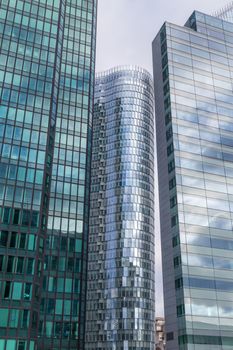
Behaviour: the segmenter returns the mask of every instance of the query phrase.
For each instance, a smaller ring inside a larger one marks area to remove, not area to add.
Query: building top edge
[[[152,79],[152,75],[145,69],[136,65],[124,65],[120,66],[117,66],[104,71],[98,72],[96,74],[96,79],[103,78],[116,73],[121,72],[126,72],[130,71],[139,72],[146,74],[151,81]]]
[[[217,17],[226,18],[228,14],[229,11],[233,10],[233,1],[231,1],[231,2],[223,7],[217,11],[216,10],[213,14],[213,16]]]

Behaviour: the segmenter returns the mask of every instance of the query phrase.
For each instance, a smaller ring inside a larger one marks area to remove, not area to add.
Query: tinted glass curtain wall
[[[215,16],[221,19],[228,21],[233,22],[233,2],[231,1],[228,5],[224,7],[220,10],[215,13]]]
[[[166,22],[153,42],[157,144],[162,247],[163,261],[165,311],[168,350],[214,349],[220,350],[233,348],[233,304],[232,300],[233,284],[233,236],[232,232],[233,188],[233,97],[232,93],[233,81],[233,24],[195,11],[183,28]]]
[[[83,349],[86,266],[86,246],[88,231],[88,206],[90,171],[90,139],[92,116],[95,51],[96,1],[90,0],[37,0],[33,1],[19,0],[1,0],[0,5],[0,38],[1,42],[0,55],[0,350],[67,349]]]
[[[95,86],[95,106],[93,122],[93,144],[92,161],[90,226],[88,268],[88,281],[86,323],[86,350],[105,350],[109,349],[122,350],[131,350],[135,349],[154,350],[154,297],[154,152],[154,135],[153,94],[152,81],[149,73],[139,68],[115,68],[108,72],[98,75]]]

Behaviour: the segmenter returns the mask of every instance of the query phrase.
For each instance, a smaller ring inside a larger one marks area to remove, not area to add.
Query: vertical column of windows
[[[90,78],[93,74],[91,64],[91,50],[95,45],[94,29],[96,12],[96,1],[70,1],[63,1],[62,11],[64,26],[61,43],[61,62],[59,69],[60,75],[59,80],[55,129],[54,150],[52,165],[48,226],[48,236],[46,248],[46,260],[44,277],[42,310],[44,317],[40,324],[41,341],[44,347],[59,347],[73,349],[79,348],[83,350],[83,325],[84,315],[83,306],[85,302],[85,280],[86,268],[84,264],[86,257],[84,242],[87,238],[88,208],[89,167],[90,149],[90,132],[93,82]]]
[[[166,133],[167,149],[167,160],[168,166],[170,202],[170,215],[172,235],[173,235],[172,241],[174,258],[173,257],[174,267],[176,270],[176,275],[181,262],[181,257],[179,248],[180,241],[179,237],[178,218],[177,196],[176,185],[175,163],[174,150],[173,138],[172,117],[171,106],[170,89],[170,85],[171,79],[169,75],[168,58],[167,45],[168,37],[166,31],[166,25],[160,31],[161,58],[162,68],[163,90],[164,102],[164,109]],[[184,314],[184,306],[178,298],[177,303],[177,315],[180,316]],[[182,278],[175,279],[174,283],[177,290],[177,286],[181,287],[182,282]]]
[[[1,237],[0,251],[4,257],[1,264],[2,276],[4,280],[1,284],[1,306],[2,323],[6,329],[1,327],[2,337],[10,340],[1,340],[1,348],[33,350],[37,340],[37,332],[39,305],[41,271],[43,258],[44,232],[45,227],[41,227],[42,219],[41,212],[43,205],[42,194],[47,145],[47,135],[49,122],[52,81],[53,77],[58,13],[56,7],[52,8],[53,2],[49,1],[31,2],[23,1],[3,0],[0,6],[0,33],[3,45],[0,56],[1,98],[0,117],[1,157],[0,161],[1,215],[0,233]]]

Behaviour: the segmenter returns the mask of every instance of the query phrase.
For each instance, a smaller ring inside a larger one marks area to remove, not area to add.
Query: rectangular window
[[[174,196],[170,199],[170,208],[174,208],[177,204],[177,198],[178,197]]]
[[[172,127],[169,127],[166,132],[166,139],[167,141],[172,137],[173,133]]]
[[[68,261],[68,271],[71,272],[74,270],[74,258],[69,258]]]
[[[27,274],[34,274],[34,259],[32,258],[28,258],[27,269]]]
[[[174,215],[171,219],[171,227],[173,227],[177,225],[178,223],[178,215]]]
[[[163,68],[167,65],[168,61],[168,58],[167,53],[163,56],[162,61],[162,68]]]
[[[23,269],[24,259],[23,257],[18,257],[17,261],[17,265],[16,272],[19,273],[23,273]]]
[[[15,257],[13,256],[8,256],[7,271],[7,272],[11,272],[9,273],[13,272],[14,268],[14,263]]]
[[[6,281],[5,283],[4,294],[4,299],[8,299],[10,297],[11,291],[11,283],[10,281]]]
[[[174,149],[173,143],[171,143],[167,148],[167,156],[169,156],[173,153]]]
[[[171,160],[168,164],[168,172],[171,173],[175,168],[175,164],[174,160]]]
[[[22,221],[22,225],[27,226],[29,226],[30,222],[30,211],[28,210],[23,210]]]
[[[177,308],[177,316],[179,317],[185,314],[185,307],[182,303],[181,305],[178,305]]]
[[[172,332],[168,332],[166,335],[166,340],[169,341],[173,340],[174,338],[174,333]]]
[[[59,322],[56,322],[55,325],[55,336],[60,337],[62,333],[62,326],[60,325],[63,325]]]
[[[0,167],[0,177],[5,178],[7,173],[7,165],[5,164],[1,164]],[[2,137],[3,132],[1,132],[0,134]],[[1,124],[1,128],[2,126],[4,124]]]
[[[31,283],[26,283],[24,289],[24,300],[31,300]]]
[[[171,122],[172,118],[171,116],[171,112],[168,112],[165,116],[165,124],[167,125]]]
[[[34,227],[38,227],[38,222],[39,216],[37,212],[35,211],[33,211],[32,214],[31,226]]]
[[[10,244],[10,248],[15,248],[17,245],[17,233],[16,232],[12,232],[11,235]]]
[[[35,236],[33,234],[29,234],[28,237],[28,250],[34,250],[35,244]]]
[[[20,210],[19,209],[15,209],[14,211],[13,222],[14,225],[18,225],[19,223],[20,214]]]
[[[15,300],[20,300],[21,298],[22,287],[22,283],[16,282],[14,282],[12,295],[12,299]]]
[[[61,244],[60,249],[63,251],[65,251],[67,246],[67,238],[66,237],[62,237],[61,240]]]
[[[72,311],[72,315],[74,316],[78,316],[79,308],[79,301],[77,300],[73,300]]]
[[[25,350],[26,342],[24,341],[19,341],[18,348],[17,350]]]
[[[161,54],[163,55],[167,49],[167,45],[166,40],[161,46]]]
[[[163,82],[165,82],[169,75],[169,71],[167,66],[163,71],[162,76],[163,74]]]
[[[55,310],[55,300],[53,299],[49,299],[48,302],[47,310],[48,314],[53,314]]]
[[[176,268],[181,265],[181,256],[178,256],[173,259],[174,264],[174,268]]]
[[[170,96],[168,96],[164,101],[164,107],[166,111],[170,106],[171,102],[170,101]]]
[[[35,288],[35,297],[36,301],[39,301],[40,291],[39,287],[36,285]]]
[[[4,256],[2,255],[0,255],[0,271],[3,271],[4,263]]]
[[[23,316],[21,322],[21,328],[27,329],[29,326],[29,311],[27,310],[22,310]]]
[[[61,315],[62,313],[62,306],[63,304],[61,299],[56,299],[56,307],[55,312],[57,315]]]
[[[11,208],[4,208],[3,211],[3,217],[2,219],[4,224],[9,224],[10,222],[10,216]]]
[[[0,309],[0,316],[1,314],[0,321],[0,327],[5,327],[3,328],[7,327],[8,320],[9,310],[7,309]]]
[[[175,280],[175,288],[176,290],[182,288],[183,286],[183,278],[179,278]]]
[[[34,311],[33,310],[32,319],[32,328],[34,329],[38,328],[37,327],[38,313]]]
[[[52,259],[51,268],[52,270],[56,270],[58,266],[58,258],[53,256]]]
[[[21,233],[20,240],[20,244],[19,248],[21,249],[25,249],[26,241],[26,234],[25,233]]]
[[[173,247],[177,246],[180,242],[179,236],[178,235],[172,238],[172,243]]]
[[[5,247],[7,246],[8,235],[8,231],[0,231],[0,246]]]

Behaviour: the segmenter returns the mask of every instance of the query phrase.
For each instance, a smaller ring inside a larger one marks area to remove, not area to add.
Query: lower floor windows
[[[14,339],[4,340],[5,339],[0,339],[0,349],[13,350],[26,350],[28,341],[24,341],[22,340],[18,341]],[[30,341],[30,345],[29,348],[30,350],[34,350],[35,349],[35,345],[34,341]]]
[[[181,345],[186,344],[194,344],[213,345],[221,345],[219,346],[225,345],[232,346],[233,344],[233,337],[216,336],[198,335],[183,335],[178,337],[180,346]]]

